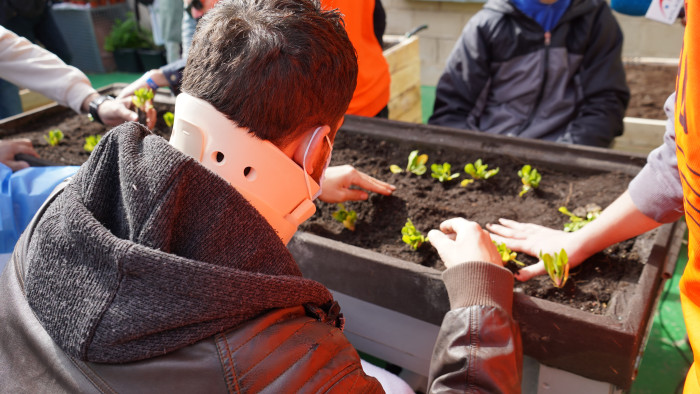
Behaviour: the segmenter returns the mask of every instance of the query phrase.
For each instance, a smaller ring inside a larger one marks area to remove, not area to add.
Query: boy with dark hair
[[[0,381],[3,391],[132,392],[144,390],[155,392],[382,392],[381,383],[364,373],[359,356],[342,333],[343,317],[330,292],[320,283],[305,279],[285,246],[300,223],[311,215],[335,136],[352,95],[358,65],[338,13],[321,9],[317,0],[223,0],[200,21],[181,94],[177,99],[171,144],[134,122],[119,126],[106,135],[75,176],[45,204],[22,237],[0,280]],[[445,329],[437,343],[431,377],[433,390],[484,388],[490,391],[512,392],[519,390],[521,350],[517,328],[510,315],[513,280],[487,234],[475,223],[453,218],[429,234],[448,268],[445,277],[453,309],[446,317]],[[465,333],[487,326],[478,336]]]

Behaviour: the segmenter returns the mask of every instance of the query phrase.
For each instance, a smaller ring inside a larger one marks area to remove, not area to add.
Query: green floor
[[[639,369],[637,378],[629,393],[638,394],[672,394],[680,387],[688,367],[688,361],[692,359],[691,351],[685,340],[685,329],[679,299],[678,282],[687,262],[687,248],[684,244],[680,254],[673,277],[666,283],[662,296],[662,301],[656,312],[646,348]],[[88,75],[93,85],[97,88],[113,83],[120,82],[129,83],[138,78],[141,74],[115,73],[109,74],[98,74]],[[423,86],[421,90],[422,98],[423,121],[426,122],[431,113],[435,97],[435,87]]]

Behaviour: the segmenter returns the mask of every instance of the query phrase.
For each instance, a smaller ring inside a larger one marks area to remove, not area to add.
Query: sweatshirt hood
[[[270,226],[248,202],[225,181],[138,124],[129,122],[106,134],[88,160],[38,221],[30,239],[27,254],[26,292],[28,301],[44,327],[60,347],[70,355],[86,361],[112,363],[134,361],[164,354],[221,332],[272,309],[306,304],[323,305],[333,301],[329,291],[319,283],[303,278],[291,255]]]

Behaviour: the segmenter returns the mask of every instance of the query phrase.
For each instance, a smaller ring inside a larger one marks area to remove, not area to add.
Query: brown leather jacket
[[[18,248],[0,278],[0,293],[4,302],[0,303],[0,315],[3,329],[0,338],[0,392],[17,393],[25,392],[110,393],[170,393],[181,392],[222,393],[257,392],[280,393],[284,392],[383,393],[380,383],[363,373],[358,354],[339,329],[309,316],[302,306],[276,310],[245,323],[238,328],[221,333],[163,356],[124,364],[101,364],[80,361],[65,354],[52,340],[36,318],[24,297],[23,280],[22,249]]]

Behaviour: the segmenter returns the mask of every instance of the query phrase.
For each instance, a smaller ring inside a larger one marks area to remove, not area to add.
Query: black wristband
[[[89,116],[92,121],[96,121],[101,124],[104,124],[100,117],[98,113],[98,108],[104,101],[109,100],[114,100],[114,97],[106,95],[101,95],[96,98],[90,102],[89,107]]]

